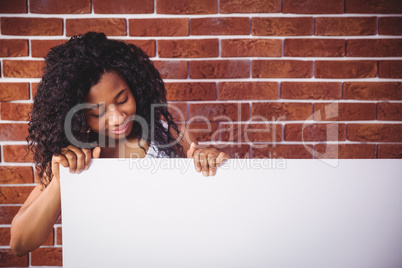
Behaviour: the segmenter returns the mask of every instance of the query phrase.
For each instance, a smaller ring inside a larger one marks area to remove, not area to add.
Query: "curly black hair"
[[[121,41],[109,39],[102,33],[89,32],[83,35],[75,36],[64,44],[52,48],[45,58],[46,65],[44,69],[44,74],[39,84],[30,117],[27,140],[30,148],[34,154],[34,160],[38,169],[42,184],[47,186],[52,177],[51,163],[52,156],[60,154],[62,149],[71,144],[64,130],[64,125],[67,113],[78,104],[83,103],[91,87],[98,83],[103,73],[114,71],[124,78],[134,96],[136,103],[136,113],[147,121],[148,130],[142,129],[140,124],[135,121],[129,137],[142,138],[144,130],[152,134],[146,140],[149,145],[153,142],[159,149],[159,156],[178,157],[184,157],[183,148],[176,140],[170,132],[171,127],[180,136],[180,132],[167,108],[166,91],[159,73],[147,55],[139,48],[132,44],[127,44]],[[75,113],[72,119],[71,131],[75,139],[81,142],[88,142],[97,137],[87,134],[88,125],[85,120],[84,112],[80,110]],[[151,104],[162,104],[155,107],[151,114]],[[155,121],[153,130],[151,130],[151,120]],[[164,127],[161,120],[165,120],[168,126]],[[171,143],[176,144],[172,146],[159,146]]]

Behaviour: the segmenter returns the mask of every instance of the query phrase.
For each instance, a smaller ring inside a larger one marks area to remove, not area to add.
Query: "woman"
[[[213,148],[197,149],[195,139],[186,139],[188,133],[179,130],[167,108],[164,84],[159,74],[146,54],[134,45],[115,40],[110,40],[102,33],[90,32],[82,36],[74,37],[64,44],[51,49],[46,58],[46,67],[35,97],[29,125],[29,134],[27,138],[39,171],[40,183],[36,186],[12,221],[10,247],[16,255],[21,256],[37,248],[45,242],[53,228],[54,223],[59,216],[61,207],[60,190],[59,164],[69,168],[70,172],[78,173],[89,168],[92,158],[145,157],[193,157],[197,171],[206,176],[215,174],[217,168],[228,155]]]

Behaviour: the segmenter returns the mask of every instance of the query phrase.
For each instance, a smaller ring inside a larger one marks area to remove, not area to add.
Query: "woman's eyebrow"
[[[121,94],[124,94],[122,93],[128,89],[125,89],[127,88],[123,89],[114,97],[115,101]]]

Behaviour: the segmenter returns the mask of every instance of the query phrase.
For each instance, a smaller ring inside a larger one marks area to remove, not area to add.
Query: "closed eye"
[[[126,96],[126,98],[122,101],[117,103],[118,105],[123,104],[126,102],[127,102],[128,98],[128,96]]]
[[[98,115],[94,114],[89,114],[92,116],[98,118],[104,115],[105,113],[104,111],[103,113]]]

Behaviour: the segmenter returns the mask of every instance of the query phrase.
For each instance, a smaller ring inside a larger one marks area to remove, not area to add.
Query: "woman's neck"
[[[145,157],[147,151],[148,151],[149,147],[146,141],[138,138],[132,138],[134,139],[129,139],[122,141],[123,142],[118,141],[114,143],[109,143],[101,147],[101,153],[100,157],[103,158],[141,158]]]

